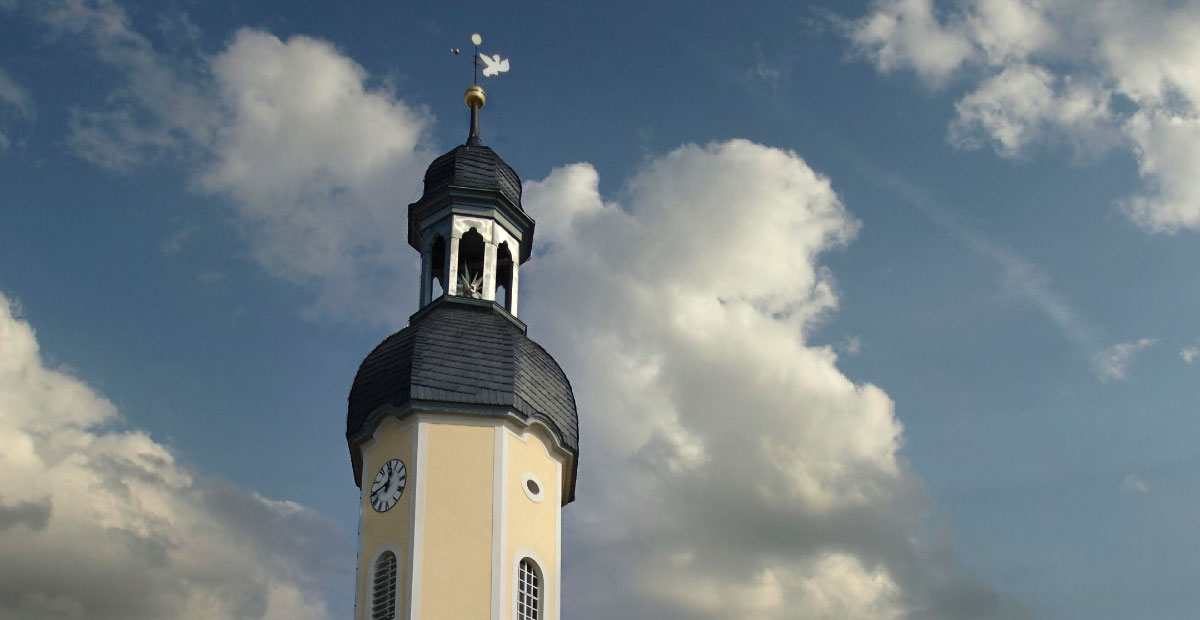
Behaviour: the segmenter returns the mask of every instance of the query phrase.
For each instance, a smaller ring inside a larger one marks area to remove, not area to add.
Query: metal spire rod
[[[464,102],[471,109],[470,132],[466,146],[478,146],[482,144],[479,133],[479,111],[486,102],[486,95],[478,83],[481,61],[484,66],[482,73],[486,77],[492,77],[509,70],[509,60],[497,54],[487,55],[479,53],[479,48],[482,42],[482,37],[477,33],[471,35],[471,40],[475,48],[475,52],[472,57],[473,73],[473,84],[464,94]],[[451,53],[457,56],[460,52],[459,48],[451,48]]]
[[[475,51],[473,55],[473,67],[474,71],[473,84],[477,86],[478,84],[479,62],[480,57],[479,48],[482,42],[482,37],[478,34],[472,34],[471,40],[475,47]]]

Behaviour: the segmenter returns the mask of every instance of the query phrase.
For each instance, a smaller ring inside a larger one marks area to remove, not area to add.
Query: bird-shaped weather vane
[[[509,60],[497,54],[489,56],[480,52],[479,47],[482,42],[482,36],[476,33],[471,35],[471,41],[475,47],[473,58],[474,78],[473,85],[468,88],[464,95],[464,101],[471,111],[471,125],[470,134],[466,144],[470,146],[477,146],[482,144],[479,133],[478,111],[486,104],[486,95],[478,83],[481,61],[483,66],[482,72],[485,77],[494,77],[509,70]],[[457,56],[461,51],[457,48],[452,48],[451,53]]]
[[[482,36],[476,33],[471,35],[471,40],[475,48],[475,52],[473,56],[474,80],[473,84],[478,85],[478,80],[480,65],[482,60],[483,68],[482,72],[485,77],[494,77],[509,70],[509,59],[503,58],[498,54],[494,54],[490,56],[479,51],[479,47],[482,42]],[[455,55],[460,55],[460,49],[452,47],[451,52]]]

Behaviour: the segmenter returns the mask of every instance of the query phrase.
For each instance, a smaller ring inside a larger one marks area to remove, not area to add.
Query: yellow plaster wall
[[[501,618],[510,618],[516,579],[515,569],[521,550],[532,550],[540,562],[544,584],[548,582],[550,587],[542,589],[548,596],[543,603],[543,617],[549,620],[557,620],[556,609],[559,592],[558,575],[559,516],[562,485],[559,462],[547,448],[547,444],[537,432],[529,431],[519,436],[509,431],[504,431],[508,461],[506,487],[507,500],[505,578],[502,613]],[[528,471],[539,477],[545,498],[539,503],[532,501],[523,490],[523,475]]]
[[[491,427],[422,422],[427,425],[424,488],[424,504],[421,579],[420,620],[486,619],[491,617],[492,526],[495,428]]]
[[[369,617],[368,583],[372,559],[381,547],[389,542],[399,548],[401,589],[397,607],[403,619],[411,597],[407,587],[413,570],[411,531],[413,515],[422,509],[412,503],[422,498],[424,506],[421,518],[419,596],[420,620],[458,620],[464,618],[491,619],[493,555],[493,511],[495,504],[495,465],[496,427],[424,419],[421,433],[414,418],[401,422],[391,419],[381,424],[363,457],[366,488],[384,462],[396,457],[404,461],[408,471],[408,485],[398,503],[386,513],[375,513],[365,493],[360,508],[363,512],[356,616],[361,619]],[[504,469],[504,530],[501,561],[500,618],[511,617],[516,564],[526,549],[538,560],[543,576],[543,618],[557,620],[559,585],[559,521],[562,499],[561,463],[548,446],[553,445],[536,430],[517,434],[508,428],[502,428]],[[543,502],[535,503],[525,495],[522,478],[527,471],[539,477],[544,494]],[[424,476],[419,473],[418,453],[424,453]],[[418,438],[425,444],[418,452]],[[417,493],[418,480],[423,490]]]
[[[363,475],[360,511],[363,516],[360,531],[362,546],[360,550],[356,598],[357,618],[368,618],[367,584],[370,574],[372,560],[379,549],[389,542],[401,549],[398,555],[399,583],[398,610],[407,608],[407,579],[411,572],[411,559],[409,551],[411,519],[415,494],[413,487],[416,479],[415,438],[415,426],[411,421],[397,422],[394,418],[383,421],[372,438],[363,444],[364,449],[369,448],[363,458]],[[384,513],[376,512],[370,504],[369,493],[371,484],[382,465],[395,457],[403,461],[407,470],[407,485],[402,495],[395,505]]]

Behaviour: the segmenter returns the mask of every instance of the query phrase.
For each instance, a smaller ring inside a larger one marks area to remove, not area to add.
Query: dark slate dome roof
[[[491,148],[484,145],[473,135],[469,142],[459,146],[437,158],[429,165],[424,178],[424,193],[427,197],[440,189],[455,186],[498,191],[520,209],[521,203],[521,182],[516,172],[497,155]]]
[[[526,336],[524,327],[492,303],[456,297],[441,297],[417,313],[408,326],[385,340],[363,360],[350,392],[347,420],[347,438],[353,441],[376,408],[386,405],[399,407],[412,403],[467,405],[485,415],[499,415],[513,409],[528,420],[536,419],[546,424],[573,455],[578,455],[578,421],[575,401],[569,380],[554,359],[540,346]]]

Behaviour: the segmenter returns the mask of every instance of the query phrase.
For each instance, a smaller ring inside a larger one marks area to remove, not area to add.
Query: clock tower
[[[362,361],[349,395],[346,434],[355,482],[360,488],[360,518],[355,620],[559,620],[561,599],[561,508],[574,499],[578,449],[578,418],[570,382],[552,357],[526,335],[526,326],[518,317],[518,268],[530,258],[535,221],[522,208],[520,178],[479,136],[479,114],[487,99],[478,85],[468,88],[464,98],[472,115],[467,142],[432,161],[425,175],[423,196],[408,207],[408,241],[421,255],[419,306],[406,327],[383,341]]]

